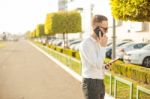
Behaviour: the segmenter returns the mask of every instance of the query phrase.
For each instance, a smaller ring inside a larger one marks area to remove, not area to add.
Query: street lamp
[[[116,22],[114,18],[113,19],[113,35],[112,36],[113,42],[112,55],[112,59],[115,59],[116,57]]]

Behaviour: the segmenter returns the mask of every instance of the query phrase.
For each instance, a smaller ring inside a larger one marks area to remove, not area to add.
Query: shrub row
[[[49,45],[49,49],[50,48],[59,52],[67,55],[75,58],[79,60],[80,60],[80,56],[78,51],[75,51],[71,49],[65,48],[59,46]]]
[[[140,82],[144,83],[145,84],[150,84],[150,70],[147,68],[146,68],[139,66],[131,64],[126,64],[119,62],[115,62],[117,63],[113,64],[112,68],[112,72],[119,74],[134,80]]]
[[[125,64],[121,61],[118,61],[116,62],[112,65],[111,72],[122,75],[129,78],[139,82],[141,82],[145,84],[150,84],[150,69],[135,65],[131,64]],[[80,56],[78,51],[76,51],[69,49],[64,48],[57,46],[52,45],[48,47],[50,47],[50,48],[55,50],[61,53],[63,53],[70,56],[75,58],[79,60],[80,60]],[[107,58],[105,59],[105,63],[109,62],[111,60]]]

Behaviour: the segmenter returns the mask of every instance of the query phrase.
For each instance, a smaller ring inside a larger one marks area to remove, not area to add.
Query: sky
[[[42,23],[46,22],[45,21],[46,16],[48,13],[55,12],[58,10],[58,0],[0,0],[0,33],[3,32],[9,32],[13,34],[17,34],[24,33],[29,30],[31,31],[36,28],[36,25]]]

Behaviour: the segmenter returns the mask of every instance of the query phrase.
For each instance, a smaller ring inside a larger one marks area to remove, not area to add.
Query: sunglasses
[[[99,27],[102,28],[106,33],[108,31],[108,27]]]

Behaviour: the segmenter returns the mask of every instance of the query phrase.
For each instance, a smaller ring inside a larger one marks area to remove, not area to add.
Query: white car
[[[116,56],[121,59],[123,59],[123,55],[125,55],[128,51],[137,50],[135,49],[140,49],[147,45],[147,43],[142,42],[144,43],[129,42],[131,43],[128,43],[118,47],[116,50]]]
[[[148,44],[148,45],[138,50],[130,51],[126,53],[128,54],[124,55],[123,59],[125,63],[126,62],[140,65],[150,68],[150,44]]]

